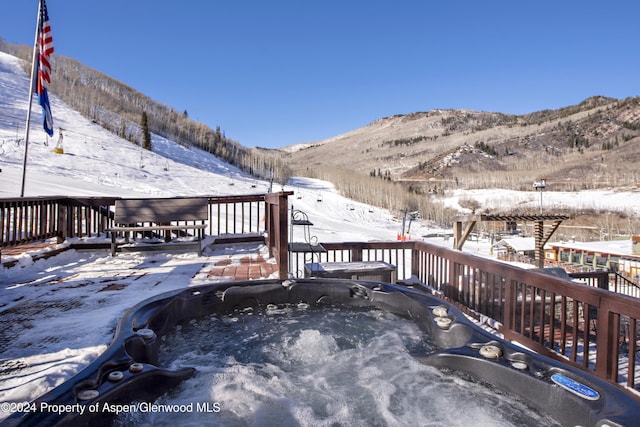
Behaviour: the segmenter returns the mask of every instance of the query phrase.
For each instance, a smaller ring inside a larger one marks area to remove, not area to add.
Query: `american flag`
[[[40,14],[38,24],[38,57],[37,66],[38,68],[36,90],[43,113],[43,126],[45,131],[51,136],[53,136],[53,121],[47,91],[47,87],[50,82],[50,76],[51,70],[49,58],[54,49],[48,13],[45,0],[41,0],[40,7]]]

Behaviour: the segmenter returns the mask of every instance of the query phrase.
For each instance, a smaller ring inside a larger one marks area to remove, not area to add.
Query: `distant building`
[[[556,261],[562,265],[578,267],[582,269],[595,270],[607,270],[626,274],[631,277],[640,276],[640,237],[636,236],[629,240],[600,241],[592,242],[557,242],[549,243],[550,249],[545,250],[545,260],[550,261]]]
[[[530,264],[534,264],[535,254],[535,237],[514,237],[512,238],[504,238],[492,245],[491,249],[498,259],[511,262],[521,262]]]
[[[514,238],[505,238],[500,240],[496,243],[493,246],[494,251],[503,251],[505,250],[509,252],[529,256],[533,258],[535,254],[535,237],[516,237]]]

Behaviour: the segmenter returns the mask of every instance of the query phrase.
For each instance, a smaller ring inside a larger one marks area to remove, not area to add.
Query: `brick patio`
[[[234,259],[230,258],[217,261],[207,273],[207,277],[231,277],[237,280],[250,280],[270,277],[273,273],[277,273],[278,267],[275,263],[269,262],[261,255],[255,255],[251,256],[244,256],[239,259]]]

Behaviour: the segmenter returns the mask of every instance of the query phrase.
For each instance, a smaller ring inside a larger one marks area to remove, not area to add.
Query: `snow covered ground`
[[[206,273],[216,260],[243,256],[242,250],[207,249],[201,258],[194,253],[124,253],[112,258],[107,251],[66,251],[52,258],[34,261],[27,255],[19,257],[19,265],[10,269],[0,269],[0,316],[4,329],[0,334],[0,402],[24,402],[34,399],[69,378],[93,360],[110,342],[117,322],[127,308],[155,294],[174,289],[211,282]],[[42,130],[40,108],[34,98],[30,141],[27,160],[25,196],[58,195],[90,195],[155,197],[265,193],[269,185],[245,175],[235,168],[199,150],[179,145],[156,135],[152,136],[153,152],[146,151],[106,131],[66,106],[52,93],[51,100],[55,127],[64,129],[63,155],[52,152],[58,138],[48,139]],[[314,223],[313,232],[320,241],[349,241],[394,240],[402,224],[387,211],[358,203],[340,196],[329,183],[305,178],[293,178],[284,189],[294,191],[289,204],[308,213]],[[24,123],[27,109],[28,78],[15,58],[0,52],[0,197],[19,197],[22,179]],[[599,192],[564,194],[548,192],[543,196],[550,201],[557,196],[560,203],[592,203],[598,206],[623,206],[640,213],[640,200],[630,194]],[[529,203],[536,207],[540,200],[535,192],[513,193],[498,190],[474,191],[470,197],[483,200],[483,204]],[[465,250],[488,256],[488,242],[467,242]],[[412,224],[412,235],[419,238],[433,231],[428,225],[419,221]],[[458,199],[470,194],[454,193],[448,203],[456,207]],[[433,237],[430,241],[449,246],[452,242]],[[10,415],[3,407],[0,413],[0,420]],[[246,250],[255,254],[255,247]],[[256,248],[264,254],[265,248]]]
[[[596,212],[616,211],[634,215],[640,215],[640,192],[630,190],[622,191],[611,189],[600,190],[576,191],[569,192],[565,191],[544,191],[542,195],[542,205],[545,212],[552,212],[562,209],[592,210]],[[533,208],[534,213],[540,206],[540,193],[533,191],[519,191],[500,189],[480,189],[476,190],[455,190],[445,200],[445,204],[453,208],[460,209],[458,201],[465,198],[475,200],[484,208],[498,208],[506,206],[512,206],[516,208]]]

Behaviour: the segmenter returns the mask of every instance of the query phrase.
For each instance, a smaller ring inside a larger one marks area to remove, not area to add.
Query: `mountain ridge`
[[[512,115],[494,112],[485,112],[462,109],[436,110],[384,117],[359,128],[316,143],[306,144],[298,149],[287,147],[287,156],[296,173],[309,168],[348,168],[365,174],[376,175],[378,170],[397,181],[447,182],[447,188],[457,187],[476,188],[483,185],[520,189],[542,175],[563,189],[594,188],[603,185],[637,185],[637,176],[632,171],[640,138],[640,98],[628,98],[621,100],[599,96],[593,96],[576,105],[553,110],[543,110],[523,115]],[[449,160],[435,167],[434,160],[456,152],[455,161]],[[582,163],[583,174],[576,174],[574,169]],[[583,182],[590,172],[598,179]],[[480,176],[488,173],[493,175],[492,179]],[[305,167],[296,169],[296,163]]]

